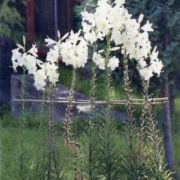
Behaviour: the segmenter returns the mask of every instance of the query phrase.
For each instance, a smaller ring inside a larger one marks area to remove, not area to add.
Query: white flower
[[[112,31],[111,38],[111,40],[113,40],[116,46],[121,45],[123,42],[123,37],[124,33],[123,35],[119,30],[115,29]]]
[[[70,35],[66,41],[61,44],[61,48],[60,53],[61,51],[62,61],[67,65],[71,65],[75,68],[77,68],[84,67],[87,62],[88,56],[88,45],[86,41],[80,36],[80,32],[77,33],[71,32]]]
[[[54,40],[48,37],[45,39],[46,46],[49,46],[47,47],[55,45],[57,42]]]
[[[154,73],[158,75],[156,76],[160,76],[160,74],[163,68],[163,64],[162,61],[160,61],[158,57],[159,53],[157,50],[157,47],[155,47],[150,55],[150,61],[151,59],[150,65]]]
[[[105,58],[101,55],[96,52],[93,54],[93,62],[97,65],[99,69],[104,70],[105,70],[105,63],[106,65],[105,61]],[[111,69],[113,72],[119,65],[119,59],[116,57],[114,56],[108,60],[107,67]]]
[[[95,52],[93,55],[93,59],[92,57],[94,63],[98,66],[99,69],[104,70],[105,70],[105,58],[104,58],[99,54]]]
[[[20,44],[17,43],[16,46],[24,52],[25,51],[24,47]]]
[[[59,51],[59,46],[57,45],[55,45],[51,48],[50,48],[47,54],[46,61],[53,63],[58,63],[59,57],[60,56]]]
[[[115,0],[115,4],[118,6],[121,6],[125,4],[125,0]]]
[[[151,54],[150,55],[151,60],[158,60],[159,52],[157,50],[157,45],[153,50]]]
[[[159,60],[158,57],[159,52],[157,51],[157,47],[155,47],[152,52],[149,56],[150,60],[150,64],[148,67],[147,64],[144,60],[145,59],[141,59],[138,61],[139,67],[139,72],[142,78],[147,81],[151,79],[150,78],[154,75],[152,74],[157,74],[155,75],[160,76],[160,72],[161,73],[163,68],[163,64],[162,61]]]
[[[143,31],[148,32],[152,32],[153,30],[152,25],[148,20],[145,25],[142,27],[141,28]]]
[[[82,20],[83,18],[82,24],[82,28],[84,37],[87,42],[91,45],[95,42],[97,41],[98,37],[97,38],[97,33],[95,31],[95,22],[94,15],[92,15],[92,14],[85,11],[85,12],[82,13]]]
[[[13,67],[14,71],[15,69],[16,71],[17,67],[25,67],[29,74],[34,74],[36,72],[37,68],[36,64],[37,60],[36,61],[37,53],[36,55],[37,51],[35,50],[37,50],[35,46],[33,46],[26,54],[25,52],[23,53],[19,51],[23,49],[18,48],[13,50],[12,51],[12,60],[11,58]],[[33,56],[34,55],[36,56]]]
[[[45,88],[47,84],[47,82],[53,84],[51,85],[55,85],[58,81],[59,79],[58,66],[54,63],[46,62],[42,64],[41,65],[37,71],[33,74],[34,78],[34,85],[37,89],[38,90],[45,90]]]
[[[139,25],[143,20],[144,19],[144,15],[142,14],[140,14],[138,20]]]
[[[109,2],[109,0],[99,0],[98,3],[98,5],[96,9],[94,15],[93,13],[89,13],[86,11],[85,11],[81,13],[82,17],[82,26],[85,39],[91,44],[92,44],[98,39],[103,40],[104,37],[109,34],[110,31],[112,27],[112,25],[110,21],[110,17],[112,17],[113,8],[111,6]]]
[[[96,24],[97,24],[99,25],[95,28],[97,28],[97,33],[98,31],[97,36],[100,40],[101,39],[109,34],[111,27],[111,25],[104,15],[100,16],[96,16],[99,18],[96,18]]]
[[[138,61],[138,65],[141,67],[139,68],[145,68],[147,65],[146,61],[142,58]]]
[[[21,51],[20,53],[20,48],[15,48],[17,49],[12,50],[12,57],[11,58],[13,69],[16,70],[18,66],[23,66],[23,59]]]
[[[46,82],[47,79],[44,69],[39,69],[39,71],[38,69],[34,75],[34,86],[35,86],[37,90],[45,90]]]
[[[36,66],[37,60],[34,56],[33,56],[29,54],[24,53],[23,56],[23,64],[26,69],[27,69],[29,74],[35,74],[37,69],[37,64]]]
[[[102,1],[101,3],[99,0],[98,5],[98,7],[96,9],[95,15],[96,29],[97,35],[99,39],[103,38],[110,33],[111,27],[112,29],[112,24],[109,17],[111,17],[113,9],[110,4],[109,4],[107,0]]]
[[[19,45],[18,44],[18,48],[13,50],[12,53],[12,58],[13,68],[15,71],[18,66],[23,67],[27,70],[28,74],[32,74],[34,78],[34,86],[39,90],[44,90],[46,85],[46,82],[48,82],[54,85],[58,82],[59,78],[58,67],[57,62],[59,55],[58,51],[59,49],[57,45],[54,45],[49,51],[45,62],[44,63],[38,59],[37,58],[37,49],[35,45],[33,45],[31,49],[29,51],[25,52],[24,53],[24,48]]]
[[[139,72],[141,76],[145,81],[149,81],[152,76],[153,76],[153,72],[151,68],[147,67],[146,68],[140,69],[139,68]]]
[[[95,33],[96,32],[88,32],[84,34],[84,37],[87,42],[91,45],[95,42],[97,41],[97,37]]]
[[[83,32],[85,30],[86,31],[90,31],[91,27],[95,27],[95,14],[87,12],[88,11],[84,11],[80,14],[82,15],[82,24],[84,28],[83,27]],[[83,23],[86,23],[85,26]]]
[[[68,33],[64,34],[60,40],[60,35],[58,36],[59,38],[60,43],[61,42],[65,40],[69,35],[69,31]]]
[[[98,5],[99,7],[103,7],[109,3],[109,0],[98,0],[97,6]]]
[[[32,48],[27,52],[29,53],[35,57],[38,57],[38,53],[37,55],[38,52],[38,50],[36,46],[37,45],[32,45]]]
[[[47,62],[46,64],[45,62],[45,73],[47,77],[47,78],[51,84],[52,83],[54,85],[58,82],[59,78],[58,67],[56,64]]]
[[[156,76],[160,76],[161,71],[162,73],[163,66],[162,61],[158,60],[153,61],[151,63],[151,67],[154,73],[158,75]]]
[[[107,66],[108,67],[112,70],[110,71],[114,71],[119,65],[119,59],[117,57],[113,56],[114,57],[110,58]]]

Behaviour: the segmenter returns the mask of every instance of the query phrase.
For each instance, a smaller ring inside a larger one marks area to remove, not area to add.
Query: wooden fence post
[[[28,38],[32,44],[33,43],[35,42],[35,1],[33,0],[29,0],[28,3],[27,14],[27,18],[28,34]]]

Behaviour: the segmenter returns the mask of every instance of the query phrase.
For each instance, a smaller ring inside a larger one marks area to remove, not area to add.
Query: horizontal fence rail
[[[56,99],[14,99],[11,101],[16,102],[36,102],[53,103],[66,103],[71,102],[73,104],[77,104],[77,105],[81,104],[88,105],[92,104],[92,101],[90,100],[69,100],[66,98],[60,98]],[[150,102],[155,105],[168,103],[168,97],[164,97],[162,98],[149,98],[149,102]],[[127,104],[127,100],[125,99],[123,100],[113,100],[109,101],[108,104],[115,105],[125,105]],[[131,99],[131,104],[137,105],[141,105],[144,104],[144,100],[142,99]],[[93,104],[98,105],[106,105],[108,103],[105,100],[95,100],[94,99]]]

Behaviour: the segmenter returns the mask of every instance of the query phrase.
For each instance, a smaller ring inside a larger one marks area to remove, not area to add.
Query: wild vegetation
[[[17,44],[17,48],[12,51],[12,66],[15,72],[20,68],[23,72],[22,80],[21,99],[21,113],[19,117],[15,118],[9,114],[5,114],[1,120],[1,146],[2,170],[0,175],[5,179],[31,180],[35,179],[39,180],[44,179],[50,180],[56,179],[73,180],[94,180],[98,179],[107,180],[151,180],[155,179],[160,180],[170,180],[175,178],[175,173],[167,161],[166,149],[164,150],[162,135],[157,118],[160,113],[160,105],[167,102],[167,97],[157,97],[159,93],[152,94],[150,89],[152,77],[158,79],[164,67],[162,62],[159,58],[159,52],[157,46],[154,45],[156,41],[151,42],[150,33],[155,32],[150,21],[146,20],[143,14],[133,14],[129,13],[124,0],[98,0],[89,5],[87,0],[81,5],[88,8],[81,10],[82,28],[77,32],[72,31],[62,36],[58,31],[56,41],[48,37],[45,40],[48,51],[45,60],[41,60],[38,56],[38,48],[34,44],[29,50],[25,37],[23,37],[23,44]],[[40,111],[36,114],[29,113],[25,106],[26,101],[32,101],[36,99],[26,99],[25,94],[26,81],[23,75],[28,74],[33,77],[36,89],[43,92],[43,97]],[[54,103],[58,100],[54,97],[57,82],[61,82],[69,87],[69,95],[64,99],[59,97],[58,101],[67,103],[64,121],[56,122],[53,118],[53,113]],[[121,111],[125,111],[127,115],[127,122],[118,121],[112,117],[111,112],[113,108]],[[84,108],[86,116],[81,120],[74,118],[74,109],[78,103]],[[75,99],[75,90],[79,90],[89,96],[89,100],[84,100]],[[90,71],[90,77],[83,79],[78,69],[83,69],[86,65]],[[138,78],[138,93],[135,89],[132,82],[135,73]],[[112,77],[117,77],[120,70],[122,81],[120,85]],[[178,149],[175,150],[177,169],[179,164]],[[178,136],[177,128],[174,124],[174,137]],[[99,102],[102,107],[101,111],[97,111],[96,107]],[[178,115],[178,110],[174,114],[175,119]],[[175,141],[176,148],[180,144]],[[62,66],[63,62],[68,68]]]

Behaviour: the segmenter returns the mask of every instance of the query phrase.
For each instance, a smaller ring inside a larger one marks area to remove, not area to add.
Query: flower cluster
[[[71,65],[75,68],[77,68],[84,67],[87,62],[88,58],[88,45],[87,43],[81,35],[80,37],[80,30],[78,33],[74,33],[72,30],[67,40],[61,44],[61,48],[60,52],[62,57],[62,61],[67,65]]]
[[[34,83],[35,87],[39,90],[44,90],[47,84],[48,83],[52,83],[50,84],[55,85],[58,81],[59,80],[58,65],[54,63],[51,63],[47,61],[48,62],[46,62],[42,64],[41,65],[39,69],[37,70],[35,74],[33,74],[34,76]]]
[[[34,44],[32,47],[29,51],[25,52],[25,48],[22,46],[18,44],[18,48],[17,48],[13,50],[12,51],[12,62],[13,68],[16,72],[18,66],[25,67],[29,74],[33,74],[37,71],[37,67],[36,65],[39,61],[36,59],[38,55],[37,54],[37,48]]]
[[[158,58],[158,54],[159,54],[157,50],[156,49],[155,47],[150,56],[151,62],[150,60],[150,65],[148,65],[142,61],[139,61],[139,65],[138,69],[141,76],[145,81],[149,81],[150,78],[153,77],[154,73],[155,74],[158,76],[160,76],[161,70],[162,72],[163,67],[162,60],[161,62]]]
[[[93,54],[93,62],[100,68],[98,69],[105,70],[106,66],[106,59],[100,54],[96,52]],[[116,57],[115,56],[111,57],[109,60],[108,58],[107,67],[111,69],[111,71],[114,71],[119,65],[119,59]]]
[[[60,58],[66,65],[70,65],[74,68],[83,68],[88,60],[88,51],[89,47],[100,42],[109,42],[106,46],[104,50],[98,50],[100,47],[97,48],[97,52],[93,52],[92,59],[99,69],[104,70],[108,68],[112,71],[116,69],[119,65],[119,59],[111,52],[119,52],[127,58],[136,60],[138,69],[142,78],[147,81],[155,74],[159,76],[162,70],[163,66],[162,62],[158,58],[158,53],[157,48],[153,49],[149,37],[149,32],[153,31],[151,22],[144,20],[142,13],[136,21],[124,6],[126,0],[115,0],[112,4],[110,0],[99,0],[96,8],[93,13],[86,11],[82,12],[82,29],[75,33],[72,31],[61,38],[58,31],[58,40],[56,41],[49,38],[45,39],[46,44],[49,49],[45,63],[38,59],[37,50],[38,52],[36,45],[33,45],[31,49],[26,52],[24,47],[20,45],[12,51],[12,57],[13,69],[16,70],[18,66],[24,67],[28,72],[34,76],[35,84],[36,88],[40,90],[44,90],[48,82],[54,85],[58,82],[59,76],[58,69],[58,65]],[[108,50],[108,58],[106,55]]]
[[[46,61],[44,62],[38,59],[38,55],[37,53],[38,51],[36,45],[33,45],[31,49],[29,51],[25,52],[25,47],[18,45],[18,48],[12,50],[12,59],[13,69],[16,70],[18,66],[19,67],[23,67],[27,70],[29,74],[33,75],[34,79],[34,83],[35,87],[39,90],[44,90],[47,84],[48,83],[52,83],[50,84],[54,85],[58,82],[59,78],[58,65],[60,58],[62,58],[62,61],[67,65],[71,65],[75,68],[77,68],[84,67],[87,61],[88,57],[88,49],[87,42],[80,35],[80,30],[77,34],[72,31],[69,36],[69,33],[65,34],[61,39],[60,37],[60,33],[58,33],[58,40],[56,41],[52,39],[49,38],[49,37],[45,39],[46,45],[48,48],[49,46],[49,51],[47,52]]]
[[[92,44],[98,40],[103,40],[117,24],[118,21],[119,22],[119,16],[121,16],[121,12],[119,12],[120,8],[125,2],[123,1],[118,1],[120,0],[115,1],[116,6],[114,7],[112,7],[111,2],[110,4],[109,0],[99,0],[97,6],[97,7],[94,13],[90,13],[86,11],[82,12],[82,25],[85,39],[91,44]]]
[[[115,44],[115,46],[121,48],[121,53],[130,59],[136,59],[138,64],[140,74],[144,80],[149,80],[153,75],[153,73],[159,75],[163,67],[162,62],[158,58],[158,51],[152,49],[151,43],[149,39],[149,32],[153,31],[152,24],[148,21],[144,22],[144,15],[141,14],[137,20],[133,18],[131,14],[127,10],[124,6],[125,0],[115,0],[113,4],[108,0],[99,0],[97,6],[94,13],[90,13],[86,11],[82,12],[82,25],[85,38],[90,45],[94,44],[97,40],[102,41],[106,38],[104,37],[110,37],[111,41],[111,44]],[[104,69],[104,61],[101,55],[99,55],[96,53],[93,59],[100,69]],[[150,66],[148,66],[145,60],[150,59]]]
[[[18,48],[12,50],[12,61],[13,69],[17,71],[17,67],[22,67],[29,72],[27,73],[33,75],[34,79],[34,83],[35,87],[39,90],[44,90],[47,83],[48,82],[52,83],[54,86],[57,81],[58,83],[59,76],[58,71],[58,67],[57,63],[59,55],[57,55],[56,48],[55,46],[52,46],[52,48],[50,48],[48,54],[47,52],[47,57],[45,62],[42,61],[38,59],[38,51],[36,45],[33,45],[31,49],[29,51],[25,52],[25,47],[18,45]]]

